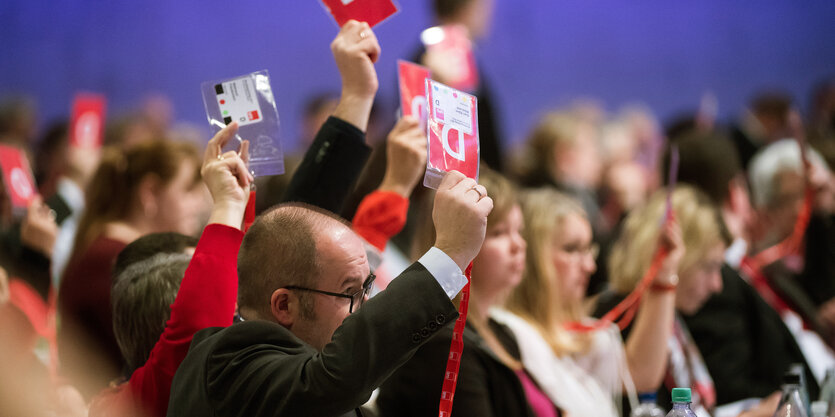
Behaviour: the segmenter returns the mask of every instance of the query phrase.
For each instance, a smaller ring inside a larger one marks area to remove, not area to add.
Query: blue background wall
[[[805,107],[812,84],[835,73],[835,1],[829,0],[498,0],[492,33],[480,44],[480,56],[497,91],[507,143],[520,139],[542,109],[567,104],[579,97],[596,97],[610,109],[629,103],[644,102],[663,119],[695,107],[704,91],[713,91],[718,98],[720,115],[726,118],[736,114],[753,92],[764,87],[780,87],[794,94]],[[178,119],[205,125],[199,86],[202,81],[241,74],[265,68],[271,72],[282,122],[282,135],[288,148],[296,147],[300,103],[311,93],[340,87],[328,46],[338,29],[315,0],[153,0],[137,1],[1,0],[0,5],[0,96],[15,92],[29,93],[38,100],[42,122],[66,114],[74,91],[81,89],[103,92],[109,97],[111,115],[129,109],[149,91],[161,92],[172,98]],[[431,24],[427,0],[400,0],[401,12],[376,29],[384,51],[378,66],[384,103],[395,101],[395,59],[408,56],[415,47],[419,32]]]

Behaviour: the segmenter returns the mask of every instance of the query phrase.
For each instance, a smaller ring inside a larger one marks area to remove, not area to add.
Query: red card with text
[[[6,192],[9,196],[12,204],[13,210],[17,213],[25,212],[31,199],[36,195],[36,188],[32,173],[26,156],[23,151],[17,148],[0,144],[0,168],[2,171],[2,178],[4,182]]]
[[[421,38],[427,50],[427,54],[433,54],[438,56],[437,61],[442,62],[446,67],[446,82],[452,87],[464,91],[471,92],[475,91],[479,84],[479,76],[472,44],[466,28],[460,25],[447,25],[429,28],[422,32]]]
[[[361,22],[366,22],[372,27],[387,19],[398,11],[397,5],[391,0],[320,0],[326,9],[334,18],[340,27],[344,25],[347,21],[352,19]]]
[[[458,171],[473,179],[478,179],[479,165],[479,144],[477,106],[476,97],[427,78],[425,85],[426,95],[428,102],[427,144],[427,167],[423,185],[437,189],[445,173],[454,170]]]
[[[398,60],[398,66],[399,86],[401,102],[400,105],[403,116],[413,116],[425,123],[428,114],[427,109],[427,102],[425,92],[425,82],[427,78],[431,78],[431,72],[425,67],[406,61]]]
[[[72,116],[70,128],[70,145],[78,148],[93,149],[101,147],[103,142],[106,100],[103,96],[89,93],[82,93],[75,96],[72,108]]]

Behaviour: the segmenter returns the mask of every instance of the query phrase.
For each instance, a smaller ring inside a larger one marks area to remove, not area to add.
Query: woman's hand
[[[209,222],[223,224],[240,229],[246,207],[250,194],[250,184],[255,180],[247,168],[249,141],[242,141],[240,152],[230,151],[223,153],[222,149],[234,137],[238,127],[238,123],[232,123],[217,133],[209,142],[205,151],[203,164],[201,170],[202,177],[210,192],[214,203]]]

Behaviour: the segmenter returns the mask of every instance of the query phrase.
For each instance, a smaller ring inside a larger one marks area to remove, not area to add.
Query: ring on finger
[[[222,161],[224,158],[225,157],[221,154],[217,156],[217,159],[220,161]]]
[[[362,41],[363,40],[367,37],[367,35],[365,31],[361,31],[359,34],[359,35]]]

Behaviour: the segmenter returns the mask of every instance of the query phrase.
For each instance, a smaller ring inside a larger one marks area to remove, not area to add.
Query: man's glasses
[[[357,309],[359,309],[367,297],[371,289],[376,276],[371,272],[362,285],[362,288],[356,292],[352,294],[337,293],[292,285],[283,287],[284,289],[307,291],[337,297],[349,299],[350,301],[349,313],[353,313],[355,305]]]

